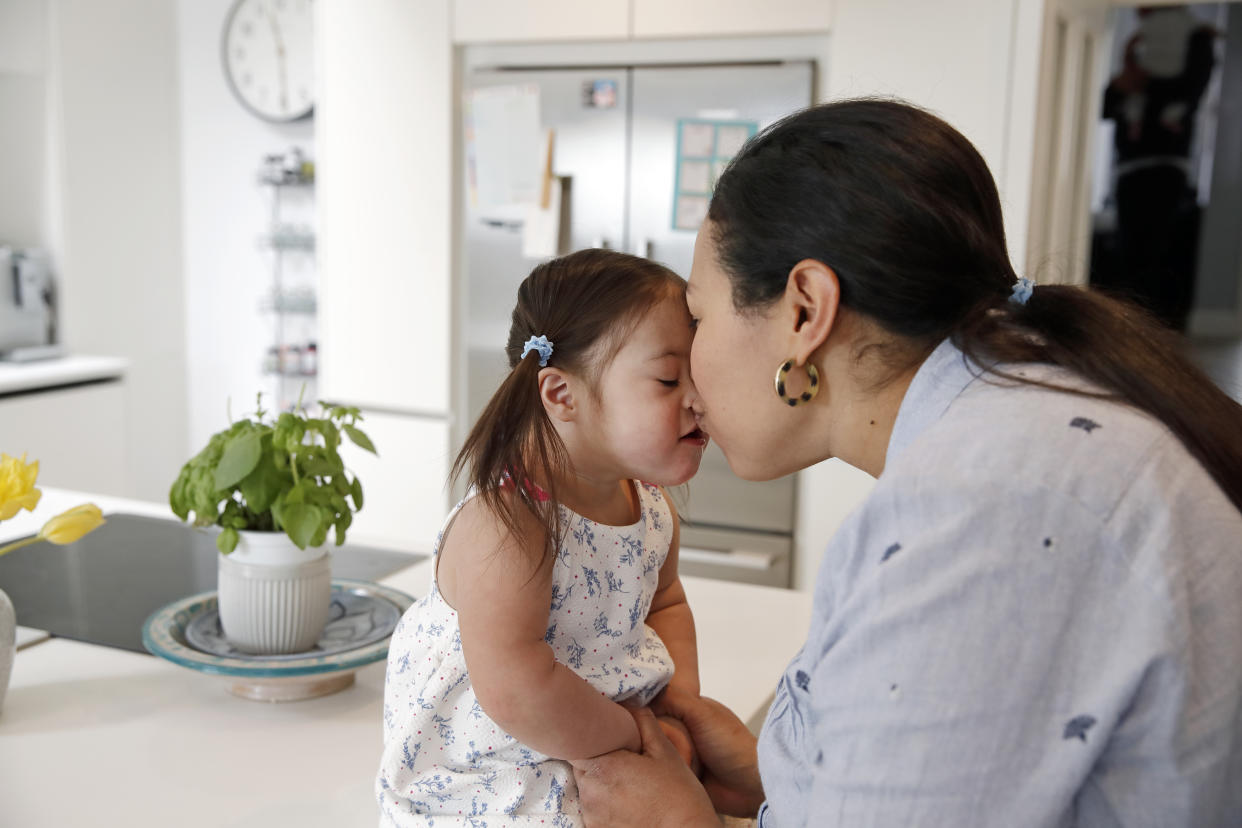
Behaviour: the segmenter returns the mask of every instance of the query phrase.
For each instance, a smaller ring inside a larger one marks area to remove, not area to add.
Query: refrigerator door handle
[[[773,567],[778,557],[778,552],[762,552],[744,549],[713,550],[690,547],[682,547],[679,551],[679,559],[683,561],[721,565],[753,570],[767,570]]]

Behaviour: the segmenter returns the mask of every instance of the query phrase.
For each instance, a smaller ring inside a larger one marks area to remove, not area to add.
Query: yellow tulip
[[[48,520],[39,533],[39,537],[54,544],[61,545],[72,543],[105,523],[101,510],[96,504],[86,503],[68,510]]]
[[[0,452],[0,520],[9,519],[22,509],[33,510],[41,496],[41,491],[35,487],[38,470],[38,460],[31,463],[25,463],[25,454],[19,459]]]

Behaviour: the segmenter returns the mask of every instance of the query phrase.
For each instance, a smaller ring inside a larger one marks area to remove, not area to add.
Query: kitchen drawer
[[[686,525],[681,525],[679,568],[680,574],[785,588],[790,587],[793,544],[791,535],[712,529]]]
[[[677,496],[676,500],[683,521],[710,528],[736,528],[788,534],[793,532],[796,477],[792,475],[770,481],[757,482],[741,480],[734,475],[720,449],[713,442],[705,452],[698,474],[688,483],[688,496]]]
[[[28,461],[39,460],[39,485],[119,496],[130,495],[125,414],[125,389],[122,381],[113,380],[51,390],[0,396],[0,451],[18,457],[26,452]]]

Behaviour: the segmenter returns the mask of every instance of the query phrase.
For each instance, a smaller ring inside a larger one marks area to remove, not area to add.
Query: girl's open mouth
[[[684,443],[688,443],[702,447],[706,446],[709,440],[709,435],[702,429],[697,427],[681,437],[679,441]]]

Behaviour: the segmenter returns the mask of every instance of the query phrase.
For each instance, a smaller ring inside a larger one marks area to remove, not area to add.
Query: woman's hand
[[[702,767],[702,783],[717,812],[742,817],[754,817],[765,799],[759,775],[757,760],[757,741],[740,719],[722,704],[712,699],[691,694],[670,686],[659,695],[652,706],[658,713],[680,719],[689,731]]]
[[[631,710],[642,738],[642,754],[621,750],[588,759],[571,761],[586,824],[614,828],[662,828],[696,828],[700,826],[718,828],[719,820],[706,793],[667,737],[650,709]]]
[[[680,719],[670,716],[657,716],[657,720],[663,732],[682,759],[697,777],[701,771],[701,764],[698,759],[690,733],[684,724]]]

